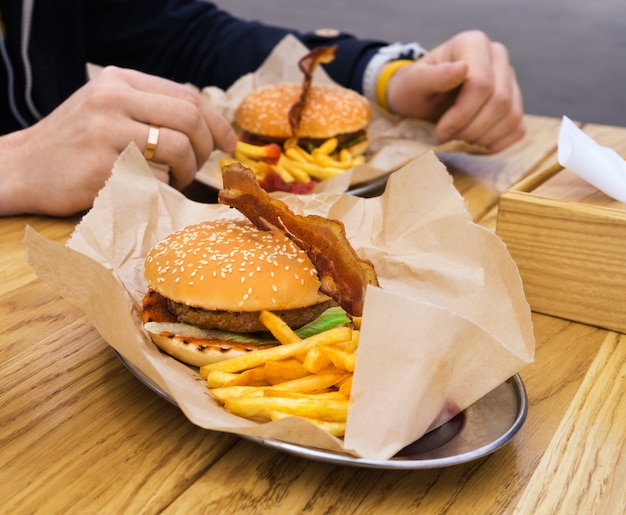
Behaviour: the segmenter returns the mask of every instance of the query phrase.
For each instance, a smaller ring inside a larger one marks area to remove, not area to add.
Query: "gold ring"
[[[144,151],[144,155],[147,160],[151,160],[154,157],[159,138],[159,128],[154,125],[150,125],[148,135],[146,146]]]

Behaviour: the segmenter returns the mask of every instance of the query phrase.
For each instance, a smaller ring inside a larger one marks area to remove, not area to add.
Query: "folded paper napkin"
[[[600,145],[592,138],[581,130],[568,118],[564,115],[559,133],[558,146],[558,155],[559,163],[612,198],[622,202],[626,202],[626,161],[613,149]]]

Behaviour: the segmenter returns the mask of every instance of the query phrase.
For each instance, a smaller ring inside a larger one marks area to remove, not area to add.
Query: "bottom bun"
[[[355,157],[364,154],[368,148],[369,142],[367,139],[365,139],[348,147],[346,147],[349,152]]]
[[[175,335],[171,333],[155,333],[148,331],[148,333],[153,342],[164,352],[187,364],[199,367],[227,359],[245,354],[253,350],[275,346],[276,344],[270,344],[260,345],[252,343],[248,344],[215,339],[209,339]]]

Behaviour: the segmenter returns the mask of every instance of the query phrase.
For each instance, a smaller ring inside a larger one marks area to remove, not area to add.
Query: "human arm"
[[[135,71],[110,67],[104,70],[50,114],[31,127],[0,137],[0,147],[3,163],[0,167],[0,215],[33,213],[61,216],[70,215],[89,208],[110,174],[115,159],[132,139],[140,149],[145,148],[150,123],[161,128],[154,161],[169,166],[169,174],[154,166],[153,172],[160,179],[180,188],[190,183],[198,169],[214,149],[233,150],[236,138],[228,122],[212,110],[199,94],[186,86]]]
[[[210,85],[226,89],[244,74],[255,71],[265,60],[280,41],[290,33],[310,49],[320,46],[337,46],[335,61],[324,67],[334,80],[344,86],[360,90],[362,73],[368,55],[387,42],[379,40],[357,38],[350,34],[330,29],[305,32],[233,16],[210,2],[191,0],[153,0],[149,2],[133,0],[89,0],[85,0],[85,33],[88,37],[87,59],[91,62],[103,65],[112,63],[183,82],[190,82],[199,87]]]
[[[430,120],[436,124],[436,131],[440,140],[460,139],[483,146],[493,152],[500,151],[521,138],[525,134],[522,96],[505,47],[498,43],[490,41],[486,35],[478,30],[460,33],[432,50],[412,64],[399,68],[389,79],[387,86],[387,100],[391,111],[398,114]]]

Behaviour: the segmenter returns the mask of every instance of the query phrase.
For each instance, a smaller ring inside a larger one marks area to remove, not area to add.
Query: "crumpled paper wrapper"
[[[326,193],[303,196],[283,196],[286,203],[298,214],[316,214],[342,220],[351,243],[359,255],[375,263],[381,287],[368,287],[345,439],[334,438],[301,419],[291,418],[269,423],[254,422],[229,414],[212,399],[197,369],[183,364],[157,350],[141,326],[139,307],[146,288],[142,264],[150,248],[174,230],[208,219],[242,216],[227,206],[195,203],[170,187],[154,179],[139,149],[132,143],[119,157],[109,180],[65,246],[48,240],[29,227],[25,237],[28,260],[38,275],[66,299],[83,309],[101,335],[145,381],[169,395],[192,422],[207,429],[265,437],[375,459],[387,459],[495,388],[534,359],[534,341],[529,307],[525,299],[518,271],[498,236],[473,223],[445,168],[432,153],[424,154],[392,175],[383,196],[367,199],[345,194]]]
[[[560,127],[558,143],[558,155],[559,163],[610,197],[621,202],[626,202],[626,161],[613,149],[600,145],[592,138],[576,126],[568,117],[564,116]]]
[[[440,144],[435,134],[434,125],[429,122],[392,115],[376,105],[371,104],[372,116],[368,131],[369,139],[367,162],[335,177],[318,183],[315,192],[344,192],[350,188],[383,178],[411,159],[429,150],[440,152],[464,152],[482,154],[486,151],[482,147],[457,140]],[[241,77],[226,91],[216,87],[207,87],[201,92],[214,109],[219,112],[228,120],[234,122],[236,109],[247,94],[263,86],[279,83],[302,83],[303,76],[298,67],[298,61],[310,51],[293,36],[288,35],[279,43],[261,66],[254,72]],[[214,153],[198,173],[197,179],[202,182],[217,189],[222,187],[219,160],[227,154],[220,151]],[[316,84],[336,84],[327,74],[321,66],[315,70],[313,81]]]

